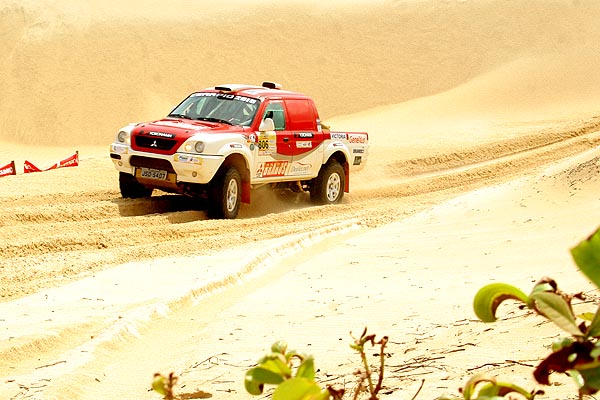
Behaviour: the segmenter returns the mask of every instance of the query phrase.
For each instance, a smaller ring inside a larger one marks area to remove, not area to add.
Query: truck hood
[[[243,134],[249,128],[221,123],[185,119],[165,118],[165,119],[137,124],[132,130],[131,135],[131,146],[134,150],[160,154],[170,155],[175,153],[188,138],[199,133],[215,134],[232,133],[239,133]]]

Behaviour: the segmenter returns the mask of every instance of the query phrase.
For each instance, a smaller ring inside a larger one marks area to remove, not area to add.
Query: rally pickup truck
[[[229,84],[209,88],[190,94],[162,120],[127,125],[120,130],[110,148],[110,156],[119,174],[120,194],[125,198],[150,197],[154,189],[208,199],[208,212],[210,217],[232,219],[237,217],[241,202],[250,203],[252,189],[267,185],[274,189],[309,193],[312,202],[318,204],[337,204],[349,189],[350,173],[363,167],[368,154],[368,133],[333,132],[322,123],[313,100],[305,95],[281,89],[281,84],[265,82],[260,86]]]

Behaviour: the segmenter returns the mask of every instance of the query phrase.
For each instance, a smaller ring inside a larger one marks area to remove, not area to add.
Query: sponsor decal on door
[[[312,169],[312,164],[308,164],[296,162],[290,166],[290,174],[293,175],[305,175],[310,174],[310,173]]]
[[[263,178],[267,177],[284,176],[287,170],[288,165],[288,161],[271,161],[267,162],[259,163],[258,168],[256,172],[256,177]]]
[[[312,148],[312,142],[310,141],[299,141],[297,142],[296,143],[296,147],[299,148]]]
[[[258,143],[259,155],[270,155],[276,152],[276,134],[273,132],[263,132],[259,134]]]

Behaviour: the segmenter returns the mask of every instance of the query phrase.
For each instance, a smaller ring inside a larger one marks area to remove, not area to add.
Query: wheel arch
[[[344,192],[349,193],[349,164],[347,155],[341,150],[337,150],[331,154],[327,160],[324,165],[328,163],[333,160],[339,163],[342,167],[344,171],[345,179],[344,188]]]
[[[247,159],[243,155],[239,153],[232,153],[226,157],[221,166],[219,170],[223,170],[233,166],[238,170],[241,176],[242,182],[242,203],[250,203],[251,191],[250,175],[250,171]]]

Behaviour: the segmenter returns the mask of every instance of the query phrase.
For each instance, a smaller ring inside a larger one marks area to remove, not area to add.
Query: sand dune
[[[3,80],[3,99],[0,105],[0,140],[32,144],[106,144],[120,126],[132,121],[161,117],[189,92],[221,82],[246,82],[279,81],[286,87],[313,95],[325,119],[444,92],[475,80],[476,91],[466,88],[472,97],[453,103],[461,114],[481,113],[481,99],[485,99],[485,112],[525,107],[543,109],[548,105],[572,108],[596,99],[600,80],[593,71],[597,70],[600,30],[597,24],[600,6],[594,1],[543,1],[502,1],[444,1],[389,1],[323,6],[315,2],[228,2],[217,7],[203,2],[175,1],[166,8],[161,2],[129,2],[121,9],[122,3],[69,1],[53,2],[9,2],[1,6],[1,44],[6,51],[0,70]]]
[[[189,398],[246,399],[240,376],[272,341],[282,338],[315,355],[323,378],[350,387],[357,366],[346,345],[348,330],[359,331],[365,326],[392,338],[388,370],[434,355],[441,360],[420,369],[427,381],[422,398],[455,391],[468,374],[491,359],[502,366],[492,371],[521,379],[530,370],[506,361],[506,350],[516,351],[515,358],[533,363],[545,354],[545,343],[534,338],[554,336],[556,332],[511,308],[509,331],[535,333],[531,340],[521,337],[519,346],[474,320],[468,303],[479,286],[500,276],[525,288],[542,274],[554,274],[569,292],[591,288],[573,270],[566,250],[596,228],[600,127],[600,58],[600,3],[592,0],[436,0],[316,1],[230,0],[225,2],[171,1],[6,0],[0,3],[0,83],[0,165],[15,159],[19,174],[0,179],[0,397],[41,399],[158,398],[147,390],[152,372],[173,370],[182,375],[180,392]],[[150,200],[122,200],[107,148],[118,128],[129,122],[161,117],[191,91],[226,82],[258,83],[269,79],[314,97],[325,121],[338,130],[368,130],[372,146],[367,167],[351,178],[351,193],[337,207],[312,207],[304,197],[285,203],[262,193],[232,221],[209,221],[201,205],[178,196],[156,195]],[[411,398],[420,384],[417,378],[393,371],[385,382],[393,398]],[[35,174],[21,174],[25,158],[44,167],[76,151],[80,152],[81,166]],[[562,379],[544,398],[566,398],[575,391]]]

